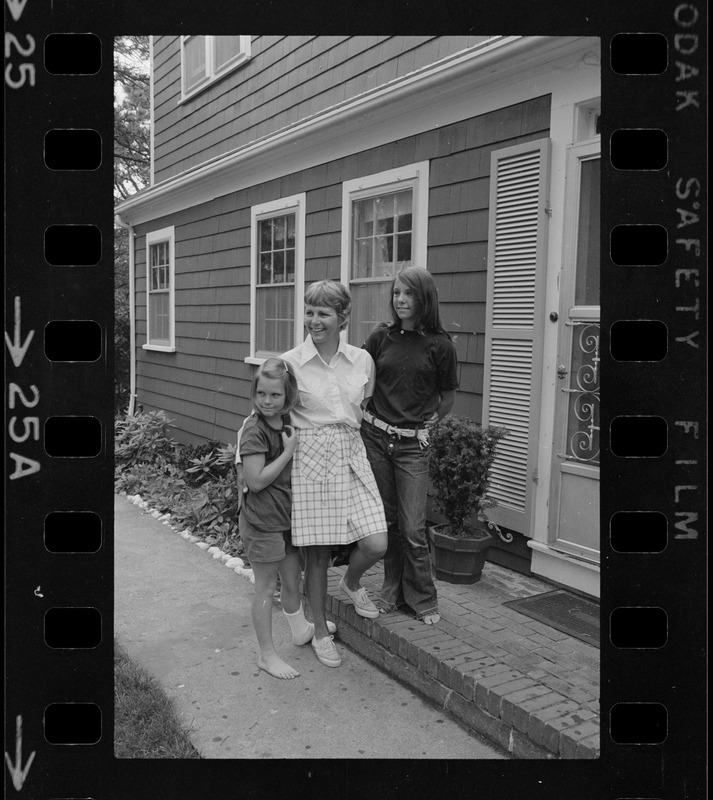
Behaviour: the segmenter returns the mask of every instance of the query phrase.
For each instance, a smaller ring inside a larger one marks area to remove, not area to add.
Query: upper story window
[[[426,246],[427,242],[429,166],[427,161],[344,182],[343,187],[342,220],[342,282],[349,287],[352,297],[352,313],[348,330],[350,343],[360,346],[378,322],[388,320],[391,282],[396,273],[404,267],[414,265],[426,268]]]
[[[147,279],[147,339],[144,349],[158,350],[171,352],[175,351],[175,263],[174,228],[170,227],[148,233],[146,239]]]
[[[250,58],[251,36],[181,36],[182,83],[182,99],[187,98],[239,66]]]
[[[251,323],[251,347],[249,361],[257,361],[289,350],[302,340],[303,332],[305,196],[301,194],[252,207]]]

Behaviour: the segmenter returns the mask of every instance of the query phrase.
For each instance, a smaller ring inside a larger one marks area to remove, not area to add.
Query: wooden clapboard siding
[[[488,234],[491,151],[548,135],[550,101],[548,96],[422,134],[267,182],[137,227],[135,256],[136,272],[137,387],[139,402],[147,408],[163,408],[175,421],[176,435],[189,442],[201,437],[231,441],[249,408],[249,386],[255,369],[243,360],[249,355],[250,289],[250,207],[305,191],[306,195],[305,246],[305,281],[341,277],[341,228],[342,182],[408,164],[417,159],[430,161],[428,267],[438,284],[443,324],[454,338],[458,356],[460,386],[454,411],[481,421],[483,412]],[[143,351],[146,335],[146,264],[145,233],[170,225],[175,225],[176,274],[176,353]]]
[[[181,103],[181,73],[180,36],[160,36],[154,38],[154,133],[155,181],[159,182],[197,165],[345,101],[452,54],[473,46],[489,38],[482,36],[353,36],[252,36],[250,61]]]

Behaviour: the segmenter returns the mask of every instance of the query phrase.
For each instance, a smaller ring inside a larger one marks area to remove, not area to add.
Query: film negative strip
[[[280,7],[280,30],[325,34],[453,35],[479,31],[528,36],[598,36],[602,54],[601,473],[602,629],[601,758],[591,761],[447,762],[378,762],[365,773],[344,760],[297,763],[165,762],[115,759],[113,745],[113,496],[114,330],[112,157],[114,37],[129,33],[275,31],[276,6],[220,4],[199,7],[180,2],[156,8],[135,2],[81,4],[72,0],[5,0],[6,218],[6,783],[8,795],[41,799],[210,797],[313,792],[320,779],[346,798],[373,791],[388,797],[475,794],[518,797],[664,800],[705,796],[706,587],[707,142],[707,4],[657,1],[637,6],[554,1],[535,14],[528,3],[510,2],[486,11],[456,3],[445,22],[437,8],[387,8],[383,5]]]

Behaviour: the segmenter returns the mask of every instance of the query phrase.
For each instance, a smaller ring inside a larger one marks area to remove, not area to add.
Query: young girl
[[[270,358],[265,361],[255,374],[251,394],[255,412],[246,421],[240,434],[239,447],[243,477],[248,489],[243,501],[240,519],[240,534],[255,577],[255,593],[252,606],[252,619],[259,645],[258,667],[279,679],[293,679],[300,673],[277,656],[272,637],[272,606],[278,575],[281,582],[281,603],[291,628],[294,645],[305,644],[313,638],[314,626],[305,619],[299,592],[300,570],[297,548],[293,546],[291,538],[291,464],[297,441],[295,433],[289,424],[289,413],[298,399],[297,382],[289,366],[281,359]]]
[[[428,482],[428,430],[452,409],[457,386],[456,351],[450,336],[440,324],[436,283],[425,269],[411,266],[399,272],[393,281],[390,308],[392,320],[379,326],[368,338],[364,346],[376,364],[376,386],[364,415],[361,432],[383,502],[388,526],[388,547],[384,560],[384,581],[381,593],[383,614],[405,605],[426,624],[436,624],[440,618],[427,541],[425,512]]]

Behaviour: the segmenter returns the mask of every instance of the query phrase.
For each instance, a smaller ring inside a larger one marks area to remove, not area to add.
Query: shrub
[[[243,549],[239,536],[237,520],[242,496],[238,487],[235,461],[236,445],[223,446],[216,440],[196,445],[179,445],[167,435],[167,427],[170,421],[162,410],[132,415],[117,421],[115,442],[116,454],[115,491],[134,495],[138,494],[153,508],[161,513],[170,513],[173,521],[191,530],[206,541],[233,555],[242,555]]]
[[[495,505],[495,501],[487,496],[490,468],[495,457],[497,443],[509,433],[505,428],[493,426],[484,428],[466,417],[448,416],[437,424],[431,433],[429,452],[429,476],[435,492],[434,505],[450,522],[454,536],[468,536],[467,523],[474,515],[477,519],[486,520],[485,510]]]
[[[172,422],[162,410],[133,414],[115,422],[115,463],[124,467],[130,467],[138,463],[164,463],[175,458],[176,442],[168,436],[168,426]]]
[[[219,446],[216,448],[212,448],[204,454],[195,456],[189,460],[188,466],[184,467],[187,474],[193,477],[188,479],[192,484],[197,486],[209,480],[226,480],[230,478],[235,478],[235,457],[236,445],[220,446],[219,442],[211,443]],[[183,458],[180,463],[185,463]]]
[[[179,444],[177,449],[176,460],[176,464],[182,471],[186,472],[190,467],[194,466],[192,462],[197,459],[201,459],[209,455],[222,446],[222,443],[216,440],[211,440],[206,442],[197,444]],[[186,476],[189,485],[197,485],[200,481],[199,477],[195,475]]]

